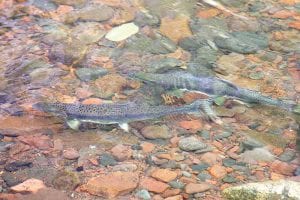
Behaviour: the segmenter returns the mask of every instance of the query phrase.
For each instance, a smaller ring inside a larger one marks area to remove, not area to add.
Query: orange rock
[[[197,181],[195,179],[183,176],[179,179],[179,180],[184,183],[196,183]]]
[[[33,146],[41,150],[46,150],[53,147],[53,144],[51,140],[48,136],[39,134],[35,134],[37,135],[27,135],[19,136],[18,139],[22,142],[27,144],[31,146]]]
[[[148,153],[152,152],[155,148],[155,145],[149,142],[144,142],[141,144],[142,150],[144,153]]]
[[[132,155],[132,150],[129,146],[121,145],[123,144],[119,144],[115,146],[111,149],[111,151],[113,156],[117,158],[118,161],[122,161],[130,159]]]
[[[86,100],[82,101],[82,104],[89,105],[90,104],[94,104],[98,105],[104,102],[102,101],[104,100],[97,98],[87,98],[89,99],[84,99]]]
[[[185,192],[189,194],[199,193],[200,192],[204,192],[210,189],[211,189],[212,186],[210,184],[204,183],[197,184],[193,183],[190,183],[186,185],[185,188]]]
[[[291,6],[296,4],[297,1],[299,4],[299,0],[280,0],[279,2],[283,4],[290,5]]]
[[[183,197],[181,195],[177,195],[175,196],[170,197],[163,199],[166,200],[183,200]]]
[[[79,154],[77,150],[73,148],[68,148],[64,150],[63,153],[63,157],[67,159],[72,160],[79,158],[80,155]]]
[[[299,92],[300,94],[300,83],[297,83],[294,88],[296,92]]]
[[[256,178],[260,181],[262,181],[266,179],[265,174],[264,176],[264,171],[258,170],[257,171],[256,170],[254,174]]]
[[[74,97],[66,95],[61,95],[63,96],[58,96],[57,99],[59,102],[66,103],[71,103],[69,104],[74,103],[77,101],[77,98],[73,96]]]
[[[221,13],[218,9],[212,8],[210,9],[205,10],[201,10],[197,13],[197,17],[207,19],[207,18],[211,18],[216,16],[220,14]]]
[[[227,173],[226,168],[223,166],[216,164],[212,166],[209,170],[210,174],[214,177],[220,179],[218,178],[223,178]]]
[[[215,153],[209,152],[205,153],[204,153],[201,158],[201,162],[202,161],[210,165],[212,165],[216,164],[222,160],[221,156]]]
[[[179,189],[167,189],[162,195],[162,197],[166,198],[169,197],[177,195],[182,191]]]
[[[297,13],[295,11],[287,10],[281,10],[277,12],[272,15],[273,18],[285,19],[291,17],[295,16]]]
[[[273,33],[273,38],[276,40],[281,40],[285,39],[284,34],[282,32],[278,31],[277,31]]]
[[[172,160],[172,156],[170,154],[162,153],[164,154],[159,154],[155,156],[158,158],[163,159]]]
[[[193,120],[189,121],[181,121],[179,122],[179,126],[185,129],[190,130],[193,132],[196,132],[202,129],[203,125],[202,121],[200,120]]]
[[[32,178],[10,188],[12,191],[20,193],[30,192],[31,193],[35,193],[39,190],[43,188],[46,188],[45,183],[44,185],[43,181],[36,179]]]
[[[93,95],[93,93],[87,89],[83,88],[77,88],[75,92],[76,96],[80,99],[83,99],[88,98]]]
[[[85,184],[80,187],[80,190],[83,191],[90,193],[90,194],[99,196],[103,197],[107,199],[115,198],[117,196],[130,193],[132,191],[137,187],[139,180],[138,175],[137,173],[127,172],[121,172],[117,171],[119,172],[114,172],[107,174],[101,174],[100,176],[92,178]]]
[[[227,183],[226,183],[222,185],[221,185],[220,189],[223,190],[229,187],[231,187],[231,185]]]
[[[143,178],[140,182],[140,188],[142,188],[146,189],[151,192],[157,193],[161,193],[165,191],[165,190],[169,188],[169,185],[163,182],[155,180],[155,179],[147,177]]]
[[[176,134],[176,136],[170,139],[171,147],[175,148],[176,147],[178,146],[178,143],[180,139]]]
[[[166,169],[156,169],[156,170],[152,172],[151,176],[156,179],[161,181],[168,182],[172,181],[173,180],[177,177],[177,173],[173,171]]]
[[[278,147],[274,147],[272,150],[273,153],[277,156],[278,156],[283,153],[284,150],[283,149]]]
[[[189,26],[189,18],[188,18],[184,16],[179,16],[173,19],[168,17],[166,17],[162,18],[161,21],[160,29],[161,33],[172,40],[177,43],[179,40],[185,37],[188,37],[192,35],[192,33]]]
[[[292,28],[300,30],[300,21],[293,21],[289,23],[288,26]]]
[[[284,175],[291,176],[292,176],[297,167],[298,166],[287,163],[277,160],[275,160],[271,165],[270,167],[273,172]]]
[[[274,181],[284,179],[285,177],[283,175],[272,172],[270,174],[270,179]]]

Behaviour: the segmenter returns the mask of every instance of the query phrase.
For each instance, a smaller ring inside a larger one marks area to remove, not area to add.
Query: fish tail
[[[240,89],[239,92],[239,98],[243,99],[246,101],[255,103],[259,103],[267,105],[277,106],[289,111],[293,111],[297,105],[295,102],[286,100],[278,99],[263,95],[258,92],[250,90],[244,89]]]

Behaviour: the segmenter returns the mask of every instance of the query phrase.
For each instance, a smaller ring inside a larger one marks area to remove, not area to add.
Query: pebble
[[[145,138],[150,139],[166,139],[171,138],[171,133],[170,135],[169,128],[165,125],[160,125],[162,126],[156,125],[145,126],[141,131],[141,133]]]
[[[209,168],[210,165],[206,163],[204,163],[202,164],[192,165],[191,167],[193,171],[196,171],[201,172]]]
[[[137,170],[138,168],[136,164],[130,163],[125,163],[121,164],[113,166],[112,171],[119,171],[132,172]]]
[[[138,33],[139,29],[140,28],[133,23],[126,23],[128,24],[123,24],[119,26],[115,27],[108,32],[105,37],[107,39],[111,41],[117,42],[122,41],[137,33]]]
[[[223,182],[228,183],[234,183],[238,180],[236,178],[230,175],[226,175],[222,180]]]
[[[130,147],[131,146],[127,146],[120,144],[119,144],[115,146],[110,150],[113,156],[114,157],[119,161],[124,161],[130,159],[132,156],[132,151]]]
[[[215,141],[216,140],[220,140],[221,139],[230,137],[233,133],[229,131],[225,131],[220,134],[214,136]]]
[[[236,160],[229,158],[224,158],[226,159],[222,159],[224,160],[222,161],[224,166],[227,167],[233,167],[231,166],[236,165],[237,161],[236,163]]]
[[[146,189],[151,192],[157,193],[161,193],[165,191],[165,190],[169,188],[169,184],[168,186],[166,183],[159,181],[156,180],[152,178],[146,177],[144,178],[140,181],[140,188],[142,188]]]
[[[37,179],[31,178],[33,179],[28,179],[25,181],[21,183],[10,188],[13,191],[19,193],[27,193],[25,192],[35,193],[39,190],[45,188],[46,188],[46,186],[43,182],[43,181]]]
[[[4,169],[9,172],[13,172],[18,170],[21,169],[27,168],[32,166],[32,162],[28,161],[16,161],[5,165]]]
[[[147,190],[143,189],[138,191],[137,192],[135,196],[140,199],[143,200],[151,200],[151,196],[149,192]]]
[[[209,170],[210,173],[213,177],[218,178],[224,178],[222,177],[226,176],[227,172],[225,167],[224,167],[220,165],[216,164],[212,166]]]
[[[205,183],[195,184],[197,183],[188,183],[185,187],[185,192],[189,194],[199,193],[200,192],[204,192],[211,189],[213,187],[209,184]]]
[[[173,171],[166,169],[157,169],[152,172],[151,176],[156,179],[164,182],[169,182],[175,179],[176,179],[177,175],[177,173]]]
[[[138,173],[126,172],[110,172],[112,173],[104,174],[100,174],[99,176],[92,178],[85,184],[81,186],[80,185],[80,190],[83,191],[87,192],[93,195],[104,197],[106,199],[113,199],[118,196],[122,194],[124,195],[129,193],[135,189],[138,185],[139,179]]]
[[[207,145],[204,143],[203,143],[196,138],[197,137],[191,136],[186,138],[180,139],[180,140],[178,144],[180,149],[186,151],[193,151],[207,148]]]
[[[106,69],[102,68],[80,68],[75,71],[75,72],[79,79],[83,81],[92,81],[107,74],[108,72]]]
[[[209,173],[205,172],[202,172],[198,174],[197,177],[199,180],[203,181],[210,180],[211,179],[211,175]]]
[[[179,189],[183,189],[185,185],[185,184],[177,180],[175,181],[173,181],[169,182],[169,184],[172,188]]]
[[[293,160],[296,156],[296,155],[295,151],[288,149],[287,149],[279,156],[279,160],[286,162],[289,162]]]
[[[101,166],[112,166],[117,165],[117,161],[115,159],[111,154],[105,153],[100,155],[98,160]]]
[[[63,157],[70,160],[74,160],[78,158],[80,157],[78,156],[80,156],[78,151],[76,149],[72,148],[67,148],[69,149],[65,149],[63,152]]]

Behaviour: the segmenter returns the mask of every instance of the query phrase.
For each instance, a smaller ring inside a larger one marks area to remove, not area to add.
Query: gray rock
[[[4,152],[10,149],[10,147],[15,143],[11,142],[4,142],[0,141],[0,152]]]
[[[244,148],[246,150],[252,150],[256,148],[263,147],[264,145],[260,142],[252,138],[247,138],[246,140],[242,142],[242,148]]]
[[[198,140],[196,137],[190,136],[192,137],[188,137],[186,138],[180,139],[179,143],[179,147],[181,150],[188,151],[194,151],[207,148],[207,145]]]
[[[232,7],[239,7],[239,8],[246,5],[248,2],[247,0],[219,0],[221,1],[219,2],[225,6]]]
[[[233,183],[237,182],[237,179],[234,177],[230,175],[226,175],[222,180],[223,182],[228,183]]]
[[[169,131],[169,128],[165,125],[160,126],[158,125],[150,125],[152,126],[148,126],[144,127],[141,131],[141,133],[145,138],[150,139],[167,139],[171,137],[171,135]]]
[[[150,61],[152,62],[147,63],[148,68],[147,69],[148,72],[158,73],[162,73],[167,72],[167,71],[175,68],[175,67],[179,67],[183,65],[181,61],[177,59],[173,58],[163,58],[159,60]]]
[[[207,172],[202,172],[198,174],[197,177],[199,179],[202,181],[205,181],[211,179],[211,175]]]
[[[205,130],[201,130],[203,131],[197,132],[198,135],[207,140],[210,139],[210,135],[209,131]]]
[[[266,8],[266,4],[264,2],[260,1],[253,1],[255,2],[250,2],[248,5],[248,10],[251,12],[259,12],[259,11],[264,9]]]
[[[278,181],[269,181],[257,183],[248,183],[243,185],[227,188],[223,191],[223,195],[226,199],[235,200],[246,200],[263,199],[267,200],[268,199],[299,199],[300,189],[300,183],[298,182],[284,180],[280,180]]]
[[[151,26],[158,26],[160,22],[160,19],[158,17],[147,12],[138,12],[136,15],[135,20],[134,20],[137,25],[141,27],[148,25]]]
[[[222,161],[224,166],[227,167],[233,167],[231,166],[236,165],[236,160],[229,158],[224,158],[226,159],[222,159],[224,160]]]
[[[75,72],[79,79],[83,81],[89,81],[96,80],[96,79],[105,75],[108,73],[108,70],[107,70],[103,68],[80,68],[75,71]]]
[[[57,68],[39,68],[34,70],[29,74],[29,75],[31,79],[31,84],[36,86],[39,85],[39,86],[44,85],[48,85],[54,82],[56,83],[58,79],[62,76],[67,74],[67,72]]]
[[[131,172],[136,171],[138,167],[137,166],[136,164],[130,163],[123,163],[125,164],[121,164],[113,166],[112,170],[115,171],[120,171]]]
[[[43,10],[48,11],[52,11],[57,9],[57,5],[54,3],[50,1],[52,0],[34,0],[33,5]]]
[[[193,165],[191,166],[192,170],[196,171],[201,172],[209,168],[210,165],[206,164],[207,163],[203,163],[201,164]]]
[[[261,148],[254,148],[256,149],[245,151],[245,152],[241,154],[241,159],[243,162],[250,163],[255,163],[261,161],[267,161],[265,162],[273,161],[275,159],[274,155],[270,153],[267,149]]]
[[[143,189],[138,191],[137,192],[135,196],[140,199],[143,200],[151,200],[151,196],[149,192],[147,190]]]
[[[212,68],[216,62],[218,53],[217,52],[216,50],[208,46],[205,46],[198,49],[197,48],[196,54],[193,60],[193,62],[196,62],[203,66],[207,68]]]
[[[300,176],[300,167],[297,167],[294,173],[295,176]]]
[[[290,149],[286,149],[279,157],[279,160],[286,162],[289,162],[293,160],[296,156],[296,155],[295,151],[294,151]]]
[[[230,131],[225,131],[219,134],[214,136],[214,139],[217,140],[218,140],[230,137],[232,134],[232,132]]]
[[[67,5],[74,6],[81,6],[85,4],[87,0],[51,0],[57,4]]]
[[[73,23],[77,21],[94,21],[98,22],[105,21],[109,19],[113,16],[114,11],[111,7],[104,5],[90,5],[88,6],[87,6],[82,9],[71,12],[66,15],[65,20],[66,23]]]
[[[214,41],[219,48],[227,50],[233,52],[241,53],[244,54],[255,53],[259,50],[261,50],[267,47],[268,47],[268,39],[265,35],[249,32],[232,32],[229,37],[221,37],[219,36],[214,39]]]
[[[184,183],[179,181],[180,180],[175,180],[177,181],[173,181],[169,182],[169,184],[172,188],[177,189],[182,189],[186,186],[185,185]]]
[[[113,166],[117,165],[118,162],[116,160],[112,155],[107,153],[104,153],[100,155],[98,160],[99,160],[100,165],[103,166]]]
[[[192,175],[192,174],[186,171],[182,171],[182,175],[186,177],[191,177]]]
[[[201,38],[194,36],[190,36],[192,37],[186,37],[180,40],[178,44],[179,44],[179,46],[185,50],[190,51],[195,51],[200,48],[205,46],[206,44],[207,46],[206,40],[204,40]]]

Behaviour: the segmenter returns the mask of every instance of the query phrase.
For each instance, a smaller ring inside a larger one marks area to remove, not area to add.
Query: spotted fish
[[[108,103],[97,105],[71,104],[61,103],[57,102],[53,103],[40,102],[33,105],[33,108],[45,112],[53,113],[55,115],[60,116],[66,119],[68,126],[73,129],[77,130],[82,122],[88,122],[102,124],[117,124],[126,131],[129,131],[128,122],[138,121],[157,118],[172,114],[193,113],[201,113],[201,109],[209,113],[209,105],[213,101],[205,100],[198,100],[189,105],[175,106],[165,106],[167,105],[152,106],[145,103],[130,102],[124,103]]]
[[[263,95],[259,92],[239,87],[227,81],[218,78],[212,77],[205,77],[195,76],[189,73],[185,72],[174,72],[163,74],[156,74],[150,73],[139,72],[129,75],[145,82],[158,84],[162,86],[166,89],[182,89],[204,93],[205,93],[211,96],[228,96],[245,102],[252,103],[258,103],[268,105],[277,106],[285,109],[289,111],[294,111],[299,109],[299,106],[295,102],[273,98]]]

